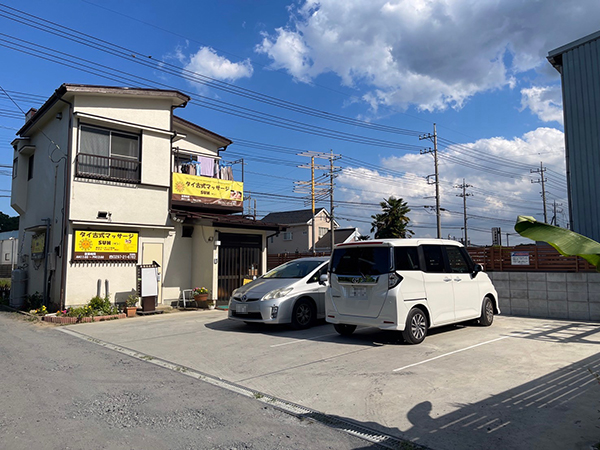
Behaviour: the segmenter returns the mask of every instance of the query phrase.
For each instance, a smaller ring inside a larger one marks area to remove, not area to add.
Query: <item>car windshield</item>
[[[388,247],[350,247],[348,248],[342,248],[334,250],[331,266],[331,272],[341,275],[360,275],[364,276],[375,275],[379,275],[390,272],[391,265],[390,256],[390,251]]]
[[[266,273],[262,278],[285,278],[300,279],[305,277],[323,263],[323,261],[315,260],[294,260],[281,265]]]

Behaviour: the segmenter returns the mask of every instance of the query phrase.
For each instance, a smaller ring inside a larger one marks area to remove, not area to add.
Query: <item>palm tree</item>
[[[415,233],[411,230],[407,229],[410,219],[406,216],[410,211],[410,209],[401,197],[397,199],[392,196],[380,203],[383,213],[370,216],[373,220],[372,224],[371,232],[375,231],[374,239],[391,238],[405,238],[410,237]]]

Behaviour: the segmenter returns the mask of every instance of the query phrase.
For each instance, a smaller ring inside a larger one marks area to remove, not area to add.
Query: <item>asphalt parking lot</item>
[[[370,328],[360,328],[350,337],[339,336],[330,325],[324,324],[299,332],[285,327],[251,326],[228,320],[223,311],[194,311],[91,324],[80,324],[62,328],[102,341],[110,343],[182,366],[340,418],[349,419],[375,430],[437,449],[500,447],[518,449],[545,448],[588,448],[600,441],[600,384],[592,373],[600,373],[600,336],[598,324],[577,322],[498,316],[490,328],[473,325],[451,326],[433,330],[422,344],[414,346],[404,344],[400,336]]]

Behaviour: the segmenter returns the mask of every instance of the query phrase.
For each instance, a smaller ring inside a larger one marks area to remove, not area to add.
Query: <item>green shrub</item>
[[[43,302],[43,298],[41,294],[40,293],[36,291],[35,293],[26,297],[23,309],[26,311],[34,310],[38,310],[42,306]]]

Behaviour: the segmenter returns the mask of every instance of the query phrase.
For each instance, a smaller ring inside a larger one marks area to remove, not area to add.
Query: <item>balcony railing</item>
[[[76,157],[76,176],[80,177],[116,181],[128,183],[140,183],[141,179],[140,174],[140,162],[136,160],[79,153]]]

